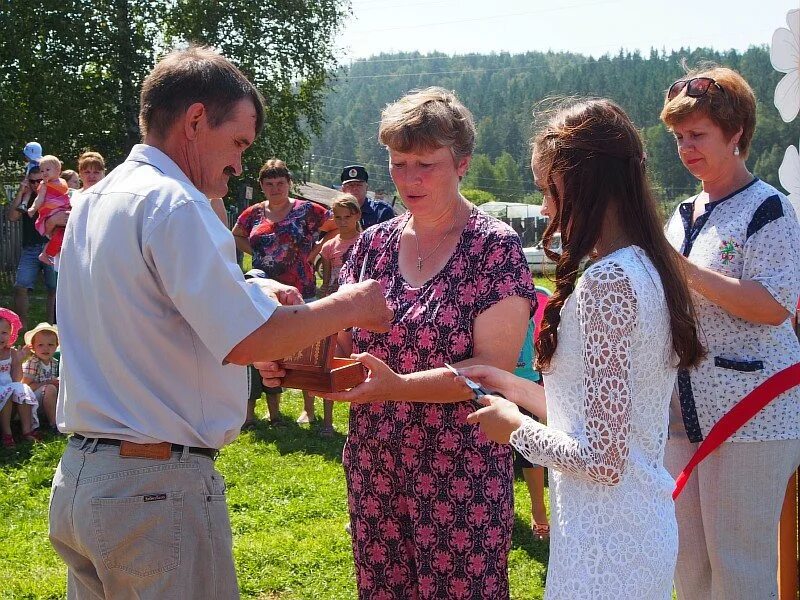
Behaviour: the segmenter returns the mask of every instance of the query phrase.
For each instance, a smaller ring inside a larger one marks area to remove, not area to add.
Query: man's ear
[[[201,123],[205,122],[207,115],[205,107],[202,103],[198,102],[188,107],[184,115],[184,133],[187,139],[192,140],[196,139],[199,129]]]

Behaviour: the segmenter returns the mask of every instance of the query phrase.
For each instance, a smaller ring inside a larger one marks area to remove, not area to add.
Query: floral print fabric
[[[643,250],[630,246],[609,255],[588,268],[562,309],[557,350],[544,377],[549,425],[544,426],[526,416],[523,425],[511,435],[511,443],[529,461],[550,468],[551,541],[545,600],[615,600],[619,598],[669,600],[677,554],[677,527],[671,493],[674,482],[663,466],[669,402],[676,377],[671,341],[669,315],[659,275]]]
[[[351,406],[350,431],[343,458],[347,480],[359,598],[375,600],[443,598],[501,600],[508,597],[507,561],[513,524],[513,477],[511,448],[489,442],[479,429],[466,423],[466,417],[476,407],[472,402],[450,403],[380,402]],[[399,373],[423,371],[472,357],[474,318],[506,297],[519,296],[530,300],[535,309],[535,292],[518,236],[508,227],[474,208],[456,249],[443,270],[417,289],[408,285],[398,270],[399,239],[410,215],[401,216],[366,231],[353,248],[341,272],[340,283],[358,282],[364,264],[364,277],[379,280],[395,316],[389,333],[381,334],[353,329],[354,352],[370,351]]]
[[[312,267],[307,259],[315,241],[315,237],[324,223],[333,216],[331,211],[311,202],[294,199],[294,204],[285,218],[276,223],[266,217],[262,202],[246,208],[239,217],[237,223],[247,234],[253,253],[252,267],[265,271],[267,277],[297,288],[304,298],[314,297],[315,293],[315,279]]]

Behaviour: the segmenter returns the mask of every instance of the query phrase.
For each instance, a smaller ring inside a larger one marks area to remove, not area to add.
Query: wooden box
[[[288,388],[320,392],[334,392],[349,389],[363,382],[367,375],[367,370],[360,362],[347,358],[334,357],[338,335],[334,334],[317,342],[310,346],[278,362],[286,372],[281,385]]]

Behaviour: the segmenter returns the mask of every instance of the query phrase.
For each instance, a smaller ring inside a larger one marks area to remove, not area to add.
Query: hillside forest
[[[550,99],[568,96],[612,98],[622,106],[641,130],[645,142],[651,179],[662,202],[668,205],[699,191],[699,184],[679,162],[673,135],[658,121],[666,89],[688,69],[708,62],[737,69],[753,87],[758,101],[757,126],[748,163],[751,172],[780,189],[778,171],[787,145],[797,144],[800,137],[800,120],[785,125],[773,103],[774,88],[782,75],[771,67],[768,47],[752,47],[745,52],[702,49],[667,52],[652,50],[648,56],[620,51],[617,55],[594,58],[571,53],[533,52],[518,55],[502,54],[453,56],[413,53],[382,55],[354,62],[347,70],[341,70],[325,100],[325,124],[317,137],[313,137],[305,174],[313,181],[327,185],[336,184],[342,165],[364,163],[370,173],[370,188],[385,190],[390,198],[394,192],[388,172],[388,153],[376,140],[381,109],[410,90],[435,85],[453,90],[474,115],[478,131],[476,153],[461,189],[477,203],[496,200],[539,203],[529,170],[529,141],[534,131],[534,114],[543,111]]]

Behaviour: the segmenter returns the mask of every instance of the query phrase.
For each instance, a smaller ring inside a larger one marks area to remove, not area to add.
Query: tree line
[[[311,179],[326,184],[335,183],[341,165],[356,162],[365,164],[370,171],[371,187],[393,190],[388,174],[387,153],[377,141],[377,125],[382,107],[412,89],[436,85],[453,90],[475,115],[477,127],[477,147],[471,168],[462,186],[470,197],[479,202],[495,199],[538,203],[529,169],[529,141],[533,133],[534,113],[542,110],[544,99],[569,96],[598,96],[611,98],[622,106],[641,130],[647,149],[648,165],[654,186],[663,201],[668,204],[697,192],[699,184],[679,162],[673,137],[658,120],[667,88],[685,73],[683,64],[694,67],[708,62],[730,67],[742,73],[754,89],[758,103],[758,120],[748,165],[756,175],[779,188],[778,172],[786,147],[800,140],[800,122],[784,124],[772,102],[774,89],[782,75],[771,68],[768,48],[761,46],[743,52],[706,49],[667,51],[651,50],[648,56],[626,52],[595,58],[567,52],[451,56],[413,53],[383,54],[353,63],[347,70],[342,70],[325,101],[325,128],[312,142]]]
[[[0,0],[0,181],[17,181],[21,172],[21,151],[27,141],[40,141],[47,153],[57,155],[73,169],[76,157],[87,148],[101,152],[112,167],[121,162],[140,137],[138,126],[139,92],[142,81],[161,54],[192,42],[214,46],[241,68],[267,98],[265,130],[245,157],[247,173],[255,171],[266,156],[279,155],[298,165],[302,162],[312,130],[319,130],[323,122],[323,99],[337,63],[334,41],[350,9],[348,0],[228,0],[221,2],[195,0]]]

